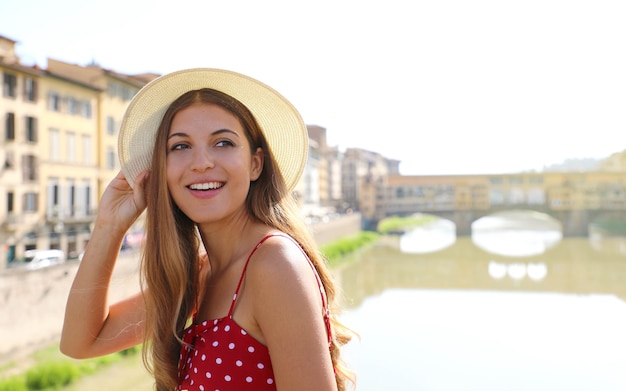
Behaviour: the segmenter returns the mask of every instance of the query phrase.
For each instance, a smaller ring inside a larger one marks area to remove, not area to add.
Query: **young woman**
[[[308,135],[302,119],[292,105],[273,89],[251,78],[231,72],[212,69],[190,69],[163,76],[145,86],[131,102],[122,123],[119,146],[122,170],[103,193],[95,226],[69,295],[60,349],[71,357],[84,358],[107,354],[144,342],[144,360],[156,380],[156,390],[344,390],[351,375],[341,366],[340,348],[351,335],[337,320],[331,308],[336,290],[323,258],[319,254],[291,194],[305,167],[308,149]],[[142,293],[110,305],[107,298],[111,275],[125,233],[146,209],[146,240],[142,254]]]

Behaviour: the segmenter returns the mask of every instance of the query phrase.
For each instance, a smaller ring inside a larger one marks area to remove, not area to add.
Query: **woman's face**
[[[262,152],[259,148],[252,154],[244,129],[236,117],[218,105],[212,104],[195,104],[178,112],[173,118],[167,140],[167,185],[174,202],[191,220],[199,224],[213,222],[230,216],[235,213],[247,213],[245,202],[251,182],[257,179],[261,173],[263,162]]]

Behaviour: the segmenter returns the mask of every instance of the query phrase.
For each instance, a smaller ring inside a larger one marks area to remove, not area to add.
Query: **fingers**
[[[146,202],[145,188],[148,181],[149,175],[149,171],[144,171],[137,176],[135,180],[133,185],[134,195],[134,201],[137,206],[138,210],[142,210],[146,207],[147,201]]]

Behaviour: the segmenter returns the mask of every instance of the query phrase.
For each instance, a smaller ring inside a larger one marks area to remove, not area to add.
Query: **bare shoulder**
[[[298,244],[288,237],[277,235],[266,239],[257,249],[250,260],[246,274],[247,285],[254,291],[256,303],[261,305],[265,302],[281,303],[286,306],[293,305],[305,305],[315,307],[321,304],[319,287],[316,274],[307,256]]]
[[[250,260],[246,276],[246,292],[252,311],[254,322],[264,332],[261,339],[269,343],[277,339],[288,340],[289,330],[293,330],[293,338],[297,338],[298,331],[309,330],[311,335],[325,335],[322,322],[323,304],[317,279],[307,257],[298,245],[289,238],[282,236],[275,236],[268,239],[259,246]],[[312,331],[318,319],[320,323],[317,332]]]
[[[285,278],[302,277],[303,272],[306,275],[312,274],[312,270],[308,258],[300,247],[294,240],[282,235],[276,235],[268,238],[261,243],[253,254],[248,266],[247,274],[249,278],[269,282],[276,281],[280,281]]]

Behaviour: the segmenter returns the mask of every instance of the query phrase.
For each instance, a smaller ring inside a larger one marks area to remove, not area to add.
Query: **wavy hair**
[[[243,104],[230,96],[212,89],[201,89],[184,93],[169,106],[158,129],[153,152],[150,177],[146,185],[147,206],[145,224],[146,237],[141,264],[141,279],[146,305],[146,331],[143,349],[143,361],[154,378],[157,391],[170,391],[176,389],[178,382],[177,376],[179,355],[182,344],[182,334],[197,303],[199,282],[199,253],[201,244],[196,225],[177,207],[164,184],[166,176],[167,138],[173,118],[179,111],[196,103],[209,103],[218,105],[237,117],[243,127],[252,150],[261,147],[264,153],[264,163],[261,176],[252,183],[246,200],[247,208],[251,216],[271,227],[288,234],[296,240],[310,259],[321,279],[331,311],[331,325],[332,339],[330,352],[339,391],[345,391],[347,382],[354,382],[353,374],[345,367],[340,356],[340,348],[351,339],[352,332],[341,324],[336,316],[336,301],[337,291],[326,261],[318,249],[301,215],[293,194],[288,191],[263,134],[252,114]]]

